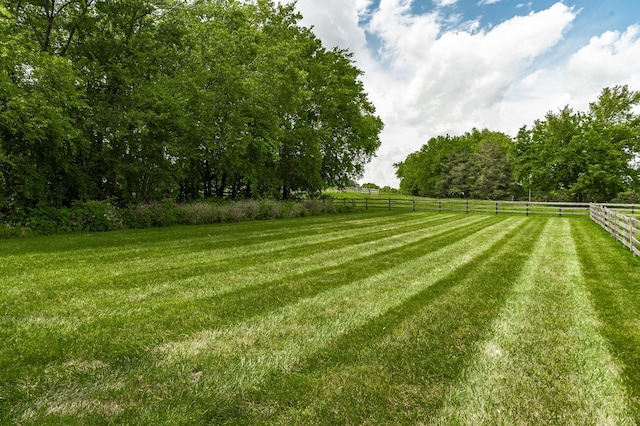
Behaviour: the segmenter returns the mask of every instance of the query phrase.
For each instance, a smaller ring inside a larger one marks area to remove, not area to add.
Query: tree
[[[513,170],[513,161],[508,153],[511,142],[510,138],[503,134],[496,133],[484,140],[477,148],[470,161],[470,173],[473,177],[471,185],[471,194],[476,198],[499,200],[506,199],[515,196],[515,180]]]
[[[528,187],[541,197],[556,199],[572,199],[576,201],[608,201],[620,193],[635,187],[639,179],[636,160],[639,153],[640,120],[634,110],[640,101],[640,94],[629,90],[627,85],[604,89],[596,102],[592,103],[588,112],[575,114],[568,106],[556,113],[549,112],[543,120],[537,120],[530,131],[525,126],[519,132],[515,147],[517,177],[524,187]]]
[[[3,183],[3,195],[9,208],[32,207],[39,203],[63,204],[82,196],[83,180],[73,160],[86,147],[80,133],[78,120],[86,109],[86,103],[81,89],[82,77],[74,68],[72,62],[66,58],[50,54],[43,50],[42,40],[18,24],[20,20],[3,7],[0,12],[2,38],[8,42],[0,52],[0,173]],[[30,9],[37,10],[35,5]]]
[[[126,204],[171,197],[185,199],[204,197],[288,197],[294,190],[315,193],[328,186],[344,186],[348,180],[357,178],[380,144],[378,136],[383,127],[359,80],[360,73],[346,50],[326,50],[310,29],[302,27],[294,5],[275,4],[272,0],[205,0],[197,3],[174,0],[8,0],[0,10],[0,178],[0,202],[14,210],[44,202],[59,206],[81,199],[110,199]]]
[[[511,139],[503,133],[475,129],[460,136],[441,136],[431,139],[417,152],[409,155],[404,162],[396,164],[397,176],[401,179],[400,188],[404,193],[434,197],[465,197],[502,199],[514,196],[514,176],[512,170],[513,159],[509,154],[511,148]]]
[[[374,183],[366,183],[361,186],[363,188],[376,189],[380,189],[380,187]]]
[[[603,89],[597,101],[590,104],[589,112],[584,117],[582,125],[581,140],[584,147],[583,151],[587,151],[589,155],[581,172],[572,189],[573,193],[586,199],[598,201],[609,201],[619,193],[637,188],[640,178],[637,161],[640,150],[640,115],[634,112],[634,108],[640,104],[640,92],[634,92],[629,90],[628,86],[616,86]]]

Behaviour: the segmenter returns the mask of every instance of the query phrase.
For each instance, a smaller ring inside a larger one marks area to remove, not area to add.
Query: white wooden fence
[[[348,192],[361,194],[374,195],[380,195],[380,189],[372,188],[352,187],[351,187],[344,188],[343,192]]]
[[[591,219],[602,227],[610,234],[622,243],[633,252],[634,256],[640,256],[640,221],[635,216],[635,210],[630,214],[625,214],[603,205],[597,204],[590,204],[590,215]]]
[[[465,199],[452,199],[402,198],[398,199],[377,197],[356,197],[354,198],[342,198],[341,203],[366,210],[375,209],[397,210],[408,209],[415,211],[460,212],[471,213],[485,213],[502,214],[506,213],[530,215],[539,214],[544,214],[561,216],[580,215],[589,215],[589,203],[525,202],[473,200]]]

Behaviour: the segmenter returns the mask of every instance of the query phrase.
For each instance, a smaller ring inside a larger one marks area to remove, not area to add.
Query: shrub
[[[17,225],[6,223],[2,223],[0,226],[0,238],[8,238],[23,237],[29,235],[30,231],[25,227],[21,225]]]
[[[11,222],[8,217],[0,217],[0,237],[4,238],[34,234],[39,235],[72,232],[98,232],[129,228],[163,227],[178,224],[196,225],[253,220],[292,218],[340,212],[349,212],[359,210],[352,205],[343,203],[335,204],[333,198],[325,197],[321,199],[311,199],[292,201],[260,200],[224,201],[201,201],[180,205],[169,199],[162,201],[134,205],[120,209],[108,201],[98,201],[74,202],[70,208],[56,208],[49,206],[42,206],[14,215]]]
[[[182,210],[179,205],[169,198],[162,201],[135,205],[128,208],[123,215],[123,220],[127,227],[132,228],[159,227],[164,227],[179,223],[181,222]]]
[[[243,208],[245,212],[245,220],[257,220],[260,209],[260,202],[256,200],[246,200],[242,202],[243,204]]]
[[[181,206],[182,214],[182,218],[181,223],[189,225],[210,224],[221,222],[219,206],[213,203],[200,201],[194,203],[186,204]]]
[[[28,216],[25,223],[27,229],[37,235],[45,235],[70,232],[72,228],[70,224],[70,220],[69,209],[65,208],[57,208],[49,206],[39,206],[36,208],[28,210]]]
[[[262,200],[259,202],[258,209],[256,219],[277,219],[280,215],[280,210],[281,206],[280,202],[272,200]]]
[[[620,192],[615,198],[611,200],[611,203],[628,204],[640,204],[640,194],[634,191],[629,191],[625,192]]]
[[[120,210],[115,207],[108,201],[89,201],[85,202],[73,202],[69,217],[71,226],[74,231],[95,232],[99,232],[122,229],[123,225],[123,221]]]
[[[323,199],[319,199],[307,200],[304,203],[305,209],[312,215],[332,214],[338,211],[336,207],[332,198],[327,198]]]

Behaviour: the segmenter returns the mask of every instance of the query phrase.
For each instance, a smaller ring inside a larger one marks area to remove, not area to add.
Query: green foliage
[[[473,129],[472,131],[461,136],[442,136],[430,139],[418,152],[409,155],[405,161],[395,165],[397,175],[401,180],[400,191],[416,196],[439,197],[455,197],[487,199],[505,199],[513,197],[515,193],[515,183],[512,164],[510,138],[502,133]]]
[[[638,141],[640,137],[640,117],[632,109],[640,103],[640,92],[631,92],[627,86],[604,88],[596,103],[590,104],[590,110],[585,113],[575,113],[568,106],[556,113],[549,112],[544,119],[536,121],[532,129],[521,128],[515,143],[517,177],[525,190],[531,189],[535,196],[554,199],[570,199],[576,201],[609,201],[619,193],[636,188],[639,180],[639,172],[636,161],[640,148]]]
[[[0,8],[0,184],[0,209],[13,215],[44,202],[55,207],[69,207],[80,200],[110,200],[133,207],[127,219],[133,224],[168,223],[176,220],[162,208],[164,198],[185,201],[207,198],[288,198],[299,191],[317,195],[326,186],[342,185],[359,176],[379,145],[380,122],[359,81],[360,72],[347,51],[326,49],[309,29],[301,26],[293,4],[283,5],[267,0],[254,2],[209,0],[191,3],[152,0],[40,2],[10,0]]]
[[[385,187],[381,188],[381,193],[388,194],[401,194],[401,191],[397,188],[392,188],[389,186],[383,186]]]
[[[400,189],[407,194],[434,197],[467,197],[498,200],[529,196],[534,200],[544,200],[590,202],[606,202],[613,199],[619,193],[637,191],[640,184],[640,116],[637,111],[640,101],[640,92],[630,91],[627,85],[603,89],[597,101],[590,104],[589,112],[574,112],[568,105],[556,113],[548,112],[543,120],[536,120],[531,128],[523,125],[514,140],[503,134],[496,132],[474,130],[461,136],[440,136],[431,139],[417,152],[410,154],[403,162],[396,164],[396,174],[401,180]]]
[[[366,183],[361,186],[363,188],[380,189],[380,187],[374,183]]]
[[[616,197],[611,200],[612,203],[629,204],[640,204],[640,193],[633,191],[620,192]]]
[[[121,211],[115,206],[107,200],[105,201],[73,202],[69,215],[70,226],[74,231],[89,232],[99,232],[116,230],[123,228],[123,220]]]
[[[74,202],[70,208],[40,205],[23,213],[21,220],[7,221],[0,222],[0,237],[5,238],[29,235],[43,235],[78,232],[100,232],[131,228],[165,227],[178,224],[197,225],[271,219],[281,219],[349,212],[356,210],[349,205],[335,204],[332,197],[323,197],[319,199],[293,200],[283,201],[263,199],[258,201],[254,199],[234,201],[227,200],[199,201],[179,205],[170,199],[146,203],[142,203],[120,208],[108,201]]]
[[[26,228],[37,235],[42,235],[55,234],[69,232],[71,229],[71,225],[69,209],[65,208],[59,208],[41,205],[37,208],[31,209],[28,213],[28,217],[25,224]]]

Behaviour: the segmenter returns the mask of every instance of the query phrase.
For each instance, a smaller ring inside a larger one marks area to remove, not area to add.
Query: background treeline
[[[432,197],[468,197],[482,199],[521,199],[529,197],[536,200],[552,201],[605,202],[614,200],[621,202],[640,202],[640,92],[631,91],[626,85],[603,89],[597,101],[591,104],[587,112],[575,112],[568,106],[556,112],[548,112],[544,119],[535,121],[532,127],[522,126],[515,139],[499,132],[473,130],[461,136],[439,136],[431,139],[420,150],[409,155],[404,162],[396,164],[396,174],[401,180],[400,189],[408,194]]]
[[[382,125],[359,80],[360,73],[346,50],[327,50],[309,29],[302,27],[292,5],[280,6],[268,0],[243,1],[229,0],[178,1],[170,0],[1,0],[0,13],[0,215],[15,216],[25,209],[72,206],[75,201],[105,200],[123,206],[165,199],[184,201],[206,198],[289,198],[293,192],[317,193],[327,186],[341,186],[362,173],[363,168],[378,148]]]

